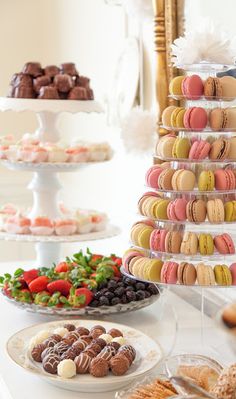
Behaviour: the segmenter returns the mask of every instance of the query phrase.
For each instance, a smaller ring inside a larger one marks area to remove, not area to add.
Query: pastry
[[[218,378],[214,386],[211,388],[210,393],[211,394],[218,399],[234,399],[235,395],[236,385],[236,365],[234,364],[228,368],[224,369],[220,376]]]
[[[219,99],[223,97],[223,87],[221,81],[221,79],[217,77],[208,77],[205,82],[204,85],[204,97],[205,95],[206,99],[212,100],[210,99]]]
[[[42,88],[41,86],[38,97],[40,99],[53,99],[58,100],[60,99],[57,88],[53,86],[43,86]]]
[[[162,114],[162,121],[163,125],[167,127],[171,127],[171,116],[172,112],[177,108],[174,106],[170,106],[166,108],[165,109]]]
[[[49,65],[44,68],[44,74],[50,78],[52,80],[58,73],[59,75],[60,70],[59,69],[56,65]]]
[[[175,396],[177,393],[175,389],[170,383],[170,382],[166,380],[166,381],[158,379],[153,382],[148,384],[142,385],[140,386],[142,387],[135,388],[134,392],[127,398],[130,399],[145,399],[154,398],[165,399],[169,397]]]
[[[172,158],[172,151],[174,144],[176,140],[176,136],[172,135],[167,135],[160,138],[156,146],[156,155],[160,157],[161,158]]]
[[[230,76],[224,76],[220,78],[220,82],[222,87],[222,98],[229,100],[235,99],[236,95],[236,80],[234,77]]]
[[[216,248],[219,253],[224,255],[227,254],[234,254],[235,252],[235,248],[234,243],[230,235],[226,233],[223,234],[214,236],[214,244]]]
[[[172,185],[172,190],[179,191],[191,191],[194,189],[195,183],[195,174],[190,170],[180,169],[175,171],[172,177],[171,183]]]
[[[181,221],[185,221],[187,216],[186,215],[186,211],[187,201],[183,198],[177,198],[169,203],[167,209],[167,215],[169,220]]]
[[[85,88],[88,89],[90,88],[90,79],[87,77],[79,75],[80,76],[76,76],[75,82],[76,86],[80,86]]]
[[[32,219],[31,223],[30,230],[33,235],[52,235],[54,231],[54,227],[53,223],[49,218],[45,217],[38,217],[33,219]]]
[[[4,224],[4,229],[7,233],[14,234],[28,234],[30,233],[31,223],[30,219],[26,217],[20,215],[17,215],[7,218]]]
[[[232,278],[232,285],[236,285],[236,263],[234,263],[230,265],[230,270]]]
[[[214,173],[210,170],[206,170],[208,171],[201,171],[201,172],[198,179],[198,187],[199,191],[213,191],[215,186],[215,178]]]
[[[34,79],[33,81],[33,85],[34,91],[38,94],[39,94],[41,87],[45,86],[49,86],[51,82],[51,80],[49,76],[45,75],[44,76],[40,76]]]
[[[236,221],[236,201],[229,201],[224,204],[225,215],[225,221],[228,222]]]
[[[177,277],[179,284],[184,285],[194,285],[196,281],[197,275],[196,269],[195,268],[193,264],[185,262],[181,262],[179,265],[177,273]]]
[[[232,276],[228,266],[224,265],[215,265],[214,269],[215,279],[217,284],[221,286],[228,286],[232,285]]]
[[[184,115],[184,127],[188,129],[196,130],[201,131],[207,126],[208,118],[206,110],[200,107],[192,107],[187,109]]]
[[[204,89],[203,83],[201,78],[197,75],[192,75],[190,76],[186,76],[182,81],[181,87],[183,95],[188,99],[191,100],[196,100],[200,98],[203,95]]]
[[[60,377],[65,378],[71,378],[75,376],[76,374],[76,366],[73,360],[67,359],[65,359],[60,362],[57,367],[57,372]]]
[[[158,181],[159,189],[164,190],[172,190],[172,178],[175,172],[175,170],[173,169],[164,169],[159,176]]]
[[[171,126],[175,128],[183,128],[184,126],[184,116],[186,111],[185,108],[181,107],[176,107],[171,114]]]
[[[185,232],[181,243],[180,252],[185,255],[196,255],[198,250],[198,237],[196,233],[192,232]]]
[[[185,76],[176,76],[176,77],[172,79],[169,85],[169,90],[170,94],[174,95],[179,96],[183,95],[182,88],[182,82],[185,78]]]
[[[68,155],[64,149],[54,145],[50,145],[45,147],[46,150],[48,155],[48,162],[51,163],[62,163],[67,162],[68,158]]]
[[[165,252],[165,241],[167,233],[167,230],[164,229],[160,230],[154,229],[156,230],[153,230],[150,236],[150,249],[159,252]]]
[[[217,139],[212,143],[211,148],[209,155],[209,158],[212,160],[224,160],[228,158],[229,157],[230,149],[230,141],[226,139]]]
[[[209,392],[209,391],[216,382],[218,377],[219,377],[219,373],[212,368],[207,366],[200,366],[184,365],[184,364],[179,366],[178,371],[178,375],[189,378],[191,380],[197,385],[202,388],[206,391]]]
[[[165,199],[160,199],[155,202],[153,217],[154,216],[156,219],[161,220],[166,220],[168,219],[167,214],[167,208],[170,201],[171,200]],[[148,214],[147,216],[149,216]]]
[[[221,108],[215,108],[211,110],[209,114],[209,123],[212,130],[216,131],[223,130],[229,127],[229,114],[227,109]]]
[[[75,86],[69,91],[68,96],[68,100],[86,100],[90,99],[91,100],[93,99],[93,95],[91,91],[88,95],[88,93],[87,90],[83,87]]]
[[[177,281],[178,263],[169,261],[163,264],[161,271],[161,281],[162,283],[171,284],[176,284]]]
[[[178,231],[168,231],[165,238],[165,252],[169,253],[173,253],[177,254],[180,253],[180,249],[182,240],[182,234]]]
[[[36,93],[35,92],[31,86],[27,86],[20,84],[19,86],[15,87],[15,88],[12,94],[16,98],[30,98],[32,99],[36,97]]]
[[[27,62],[24,66],[22,70],[22,71],[24,74],[28,74],[35,78],[41,75],[42,75],[42,68],[40,63],[38,62]]]
[[[212,270],[211,266],[208,266],[202,263],[200,263],[196,266],[197,276],[197,280],[199,285],[207,286],[214,285],[215,285],[215,278],[213,268]]]
[[[190,147],[190,142],[188,138],[183,138],[179,137],[177,138],[176,138],[172,151],[172,157],[174,158],[187,159],[189,155]]]
[[[54,227],[56,235],[62,236],[66,236],[71,235],[76,233],[77,229],[77,224],[75,220],[69,219],[56,219],[54,223]]]
[[[200,199],[196,199],[188,202],[187,205],[186,209],[187,219],[191,222],[197,223],[201,223],[205,221],[207,212],[206,202]]]
[[[71,76],[78,76],[78,71],[77,73],[76,67],[74,63],[64,63],[60,65],[60,69],[62,73],[63,74],[67,74]]]
[[[230,143],[230,147],[228,155],[228,159],[233,160],[235,161],[236,159],[236,137],[231,137],[229,141]]]
[[[204,256],[209,255],[213,255],[214,251],[214,242],[212,237],[211,234],[207,234],[201,233],[199,236],[199,250],[200,254]]]
[[[68,154],[68,162],[72,162],[76,163],[81,162],[87,162],[89,157],[89,151],[87,147],[83,146],[77,146],[79,147],[74,147],[68,148],[66,151],[67,156]]]
[[[216,190],[231,190],[235,189],[236,184],[236,180],[234,172],[230,169],[219,169],[214,171],[215,179],[215,186]]]
[[[211,199],[213,200],[208,200],[207,205],[207,214],[208,220],[212,223],[219,223],[224,222],[225,213],[224,212],[224,205],[221,199]]]
[[[158,181],[160,175],[163,171],[163,169],[157,165],[155,165],[148,169],[148,170],[146,173],[146,178],[145,176],[146,184],[150,187],[156,189],[158,189],[159,188]]]
[[[192,145],[189,152],[189,159],[196,160],[205,159],[208,155],[211,149],[211,144],[204,140],[196,140]]]
[[[59,92],[66,93],[67,93],[73,88],[74,84],[74,83],[71,76],[67,74],[59,74],[54,77],[54,84],[56,88]]]

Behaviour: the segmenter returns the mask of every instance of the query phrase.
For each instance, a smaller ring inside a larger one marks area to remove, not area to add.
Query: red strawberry
[[[111,256],[112,261],[115,263],[116,263],[116,265],[120,267],[122,264],[122,258],[118,257],[117,258],[114,254],[114,256]]]
[[[23,277],[26,283],[29,285],[31,282],[32,281],[37,278],[39,274],[38,275],[38,270],[36,269],[32,269],[28,271],[26,271],[23,273]]]
[[[114,276],[116,277],[120,277],[121,275],[121,273],[118,267],[114,265],[111,266],[114,272]]]
[[[67,272],[69,271],[69,267],[68,263],[64,262],[60,262],[55,268],[55,272],[59,273],[63,272]]]
[[[3,288],[3,292],[6,293],[4,294],[10,298],[12,298],[11,289],[9,288],[9,284],[7,283],[6,282]]]
[[[72,286],[72,284],[65,280],[57,280],[52,282],[47,285],[47,289],[50,293],[59,292],[63,295],[66,296],[68,295]]]
[[[30,291],[36,293],[46,290],[49,280],[50,279],[46,276],[41,276],[34,279],[34,280],[30,282],[29,287]]]
[[[24,278],[20,277],[19,276],[18,281],[21,285],[20,289],[21,287],[21,289],[26,288],[27,288],[27,284]]]
[[[85,288],[77,288],[75,292],[76,297],[79,299],[79,304],[83,307],[87,306],[92,300],[93,298],[93,294],[89,289]]]
[[[93,254],[91,258],[91,262],[96,262],[104,257],[102,256],[104,255],[97,254]]]

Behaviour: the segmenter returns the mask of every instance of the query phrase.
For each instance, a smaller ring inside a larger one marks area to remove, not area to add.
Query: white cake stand
[[[97,162],[79,163],[32,163],[20,162],[2,161],[3,165],[11,170],[28,171],[34,172],[33,178],[28,187],[33,193],[33,206],[29,216],[31,219],[40,215],[45,215],[52,219],[61,218],[63,217],[58,205],[58,198],[59,192],[62,187],[58,177],[58,172],[70,172]],[[98,113],[103,112],[101,105],[95,101],[57,100],[20,99],[0,97],[0,112],[11,111],[18,112],[31,111],[36,113],[40,125],[34,134],[34,137],[42,142],[48,142],[55,143],[59,141],[61,134],[57,127],[57,122],[58,116],[62,113],[79,113],[83,112],[90,113],[94,112]],[[66,242],[91,240],[109,237],[119,233],[119,229],[109,225],[103,232],[96,232],[84,235],[77,235],[66,237],[60,237],[50,236],[46,237],[34,236],[12,235],[1,233],[0,239],[34,242],[36,243],[37,261],[37,265],[50,266],[54,262],[60,261],[60,242]]]

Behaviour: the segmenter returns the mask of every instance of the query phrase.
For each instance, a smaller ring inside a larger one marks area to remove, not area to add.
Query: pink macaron
[[[142,253],[134,250],[129,252],[125,255],[124,254],[123,260],[123,264],[125,268],[126,271],[129,272],[129,263],[133,258],[138,256],[140,257],[145,256]]]
[[[168,261],[164,263],[161,270],[161,282],[169,284],[176,284],[177,280],[178,264],[179,263]]]
[[[153,230],[150,236],[150,249],[154,251],[163,252],[165,251],[165,240],[167,232],[167,230],[163,229],[156,229],[154,230]]]
[[[206,110],[200,107],[192,107],[187,109],[184,115],[184,127],[188,129],[196,130],[200,131],[204,129],[206,127],[208,119]]]
[[[189,154],[189,159],[197,160],[204,159],[207,157],[210,151],[211,147],[210,143],[204,140],[196,140],[192,145]]]
[[[204,90],[204,86],[201,78],[197,75],[194,75],[190,76],[186,76],[183,80],[181,86],[182,92],[184,96],[186,96],[187,99],[192,100],[196,100],[200,98],[203,94]]]
[[[215,189],[218,190],[231,190],[235,189],[236,185],[236,181],[234,173],[231,169],[219,169],[214,172],[215,180]]]
[[[220,254],[234,254],[235,252],[235,248],[234,243],[232,239],[229,234],[225,233],[224,234],[215,236],[214,239],[214,244],[217,250]]]
[[[146,173],[145,180],[147,185],[152,188],[157,189],[159,188],[158,184],[158,180],[159,176],[163,170],[160,166],[156,165],[155,165],[148,169],[148,170]]]
[[[183,198],[179,198],[172,201],[168,204],[167,211],[167,215],[169,220],[181,221],[185,221],[187,217],[186,214],[186,210],[187,202],[188,201]]]
[[[234,264],[231,264],[230,269],[232,277],[232,284],[235,285],[236,285],[236,263],[232,263]]]

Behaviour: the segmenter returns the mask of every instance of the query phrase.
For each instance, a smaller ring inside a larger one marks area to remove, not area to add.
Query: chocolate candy
[[[70,348],[61,355],[61,360],[68,359],[74,360],[77,355],[78,355],[77,350],[75,348],[69,347]]]
[[[114,328],[112,329],[109,331],[108,330],[108,334],[110,334],[113,338],[120,337],[120,336],[123,337],[123,333],[119,330]]]
[[[14,97],[17,98],[35,98],[36,95],[32,87],[27,86],[23,85],[20,85],[16,87],[14,91]]]
[[[76,341],[72,344],[72,348],[75,348],[77,351],[82,352],[87,347],[87,343],[83,340],[80,340],[80,339]]]
[[[49,65],[44,68],[44,71],[45,75],[49,77],[50,79],[55,77],[60,71],[58,67],[54,65]]]
[[[62,342],[57,343],[54,347],[55,352],[58,353],[59,357],[60,356],[69,349],[69,344],[68,346],[65,342],[61,341]]]
[[[41,355],[41,360],[42,360],[48,355],[54,353],[58,354],[55,349],[55,347],[49,347],[45,349],[44,350]]]
[[[57,89],[53,86],[42,86],[39,92],[38,98],[41,99],[60,99]]]
[[[106,333],[106,329],[101,325],[96,325],[92,327],[90,331],[91,333],[92,331],[97,329],[102,330],[102,333]]]
[[[76,333],[77,331],[80,336],[86,335],[89,335],[90,333],[88,329],[84,327],[79,327],[77,328],[76,329]]]
[[[8,89],[7,97],[9,97],[13,98],[15,95],[15,87],[10,85]]]
[[[59,342],[63,339],[62,338],[59,334],[53,334],[49,337],[52,339],[58,342]]]
[[[59,74],[54,77],[54,83],[58,91],[63,93],[67,93],[73,88],[74,84],[74,83],[71,76],[67,74],[61,75],[63,74]]]
[[[76,331],[75,329],[74,331],[70,332],[64,337],[63,338],[63,342],[64,342],[69,345],[71,345],[80,338],[80,336]]]
[[[88,372],[91,362],[92,358],[87,354],[86,353],[82,353],[74,359],[74,361],[76,366],[76,370],[77,374],[85,374]]]
[[[54,347],[58,342],[58,341],[50,337],[43,342],[46,346],[45,347],[45,348],[52,347]]]
[[[34,77],[38,77],[38,76],[42,75],[42,68],[40,63],[36,62],[29,62],[25,64],[22,70],[22,72],[30,75]]]
[[[94,376],[95,377],[103,377],[107,375],[109,371],[109,366],[108,361],[102,358],[99,358],[97,357],[91,361],[90,368],[89,367],[90,374]]]
[[[70,332],[75,330],[76,328],[74,324],[68,324],[70,323],[66,324],[63,326],[65,328]]]
[[[88,88],[87,91],[87,100],[94,100],[94,94],[92,89]]]
[[[70,90],[70,91],[68,95],[68,99],[71,100],[87,100],[87,91],[86,89],[82,87],[77,86]]]
[[[77,76],[78,74],[77,69],[76,71],[76,67],[74,63],[64,63],[60,65],[61,72],[64,74],[67,74],[71,76]]]
[[[114,356],[115,356],[117,352],[115,348],[114,347],[110,347],[106,346],[99,354],[98,356],[100,359],[100,357],[108,361]]]
[[[118,354],[121,354],[125,356],[129,360],[130,364],[133,362],[136,356],[136,352],[134,348],[130,345],[123,345],[123,347],[122,345],[118,351]]]
[[[31,354],[31,355],[34,361],[39,362],[41,362],[41,356],[46,347],[45,344],[42,343],[37,345],[32,349]]]
[[[91,88],[89,87],[90,83],[90,79],[84,76],[78,76],[77,78],[76,76],[75,84],[76,86],[80,86],[85,88],[87,89]]]
[[[113,374],[117,376],[121,376],[125,374],[128,370],[130,366],[129,360],[124,356],[120,355],[122,354],[118,354],[112,358],[109,363],[110,368]]]
[[[45,371],[51,374],[57,374],[57,367],[60,362],[60,358],[57,354],[53,353],[48,355],[43,359],[43,367]]]
[[[118,342],[110,342],[112,343],[108,343],[107,346],[107,347],[111,347],[115,348],[116,351],[118,351],[121,346]]]
[[[32,87],[33,85],[32,77],[28,74],[20,73],[16,73],[18,74],[14,74],[10,83],[16,87],[20,85],[29,86],[27,87]]]
[[[91,344],[92,340],[93,342],[93,337],[89,335],[82,335],[81,334],[80,339],[84,341],[88,344]]]
[[[100,337],[98,336],[101,336],[104,332],[104,330],[100,328],[94,328],[96,329],[92,329],[90,332],[91,336],[95,339]]]
[[[50,85],[51,81],[50,77],[46,76],[41,76],[39,77],[34,79],[33,84],[35,92],[38,93],[40,92],[41,87]]]
[[[85,353],[92,358],[95,358],[97,356],[97,352],[91,348],[87,349],[87,347],[83,353]]]
[[[102,349],[100,345],[95,343],[92,343],[86,347],[86,351],[91,349],[92,350],[96,352],[96,355],[100,353]]]
[[[106,345],[106,341],[100,338],[96,338],[90,343],[94,344],[98,344],[101,348],[102,350]]]

